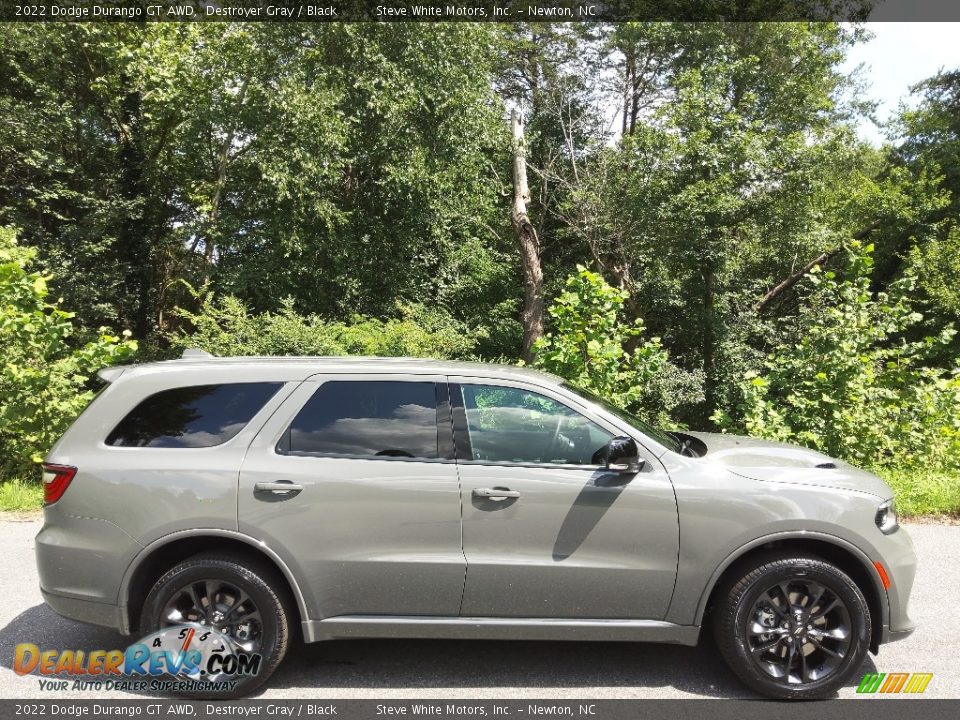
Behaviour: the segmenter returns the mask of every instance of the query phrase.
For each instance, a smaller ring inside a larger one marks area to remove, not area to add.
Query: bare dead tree
[[[524,302],[521,316],[523,328],[523,357],[526,362],[532,362],[534,344],[544,333],[544,313],[543,276],[538,235],[527,211],[527,203],[531,200],[527,176],[526,151],[523,121],[517,110],[513,108],[511,115],[513,166],[513,200],[511,210],[511,222],[519,245],[524,291]]]

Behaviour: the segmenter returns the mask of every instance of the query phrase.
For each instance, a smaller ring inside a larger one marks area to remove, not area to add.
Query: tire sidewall
[[[783,698],[819,698],[829,694],[843,685],[854,671],[862,665],[870,643],[871,623],[869,609],[859,588],[846,574],[828,563],[806,559],[779,560],[757,569],[762,571],[739,597],[733,620],[733,647],[737,656],[737,666],[733,668],[742,679],[765,694]],[[851,620],[851,642],[849,651],[835,671],[823,679],[801,685],[792,686],[770,677],[754,661],[748,645],[747,630],[755,603],[766,590],[780,581],[808,579],[827,586],[845,604]]]
[[[237,678],[238,683],[234,690],[221,693],[214,692],[182,693],[194,697],[227,699],[246,696],[266,681],[280,663],[285,653],[289,632],[281,603],[265,580],[256,572],[236,562],[218,559],[203,559],[197,558],[180,564],[160,578],[151,590],[145,603],[143,616],[146,620],[145,634],[159,630],[162,624],[162,611],[171,597],[189,583],[209,579],[225,581],[247,592],[261,614],[261,645],[258,651],[262,658],[260,671],[257,675]]]

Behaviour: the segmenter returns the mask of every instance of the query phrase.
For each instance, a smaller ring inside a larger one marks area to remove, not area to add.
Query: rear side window
[[[131,447],[182,448],[210,447],[226,442],[235,436],[279,389],[283,383],[240,383],[192,386],[166,390],[147,397],[126,416],[107,437],[106,443],[112,446]]]
[[[438,457],[438,434],[436,388],[433,382],[373,381],[331,381],[322,384],[297,415],[281,443],[280,449],[293,453],[434,459]]]

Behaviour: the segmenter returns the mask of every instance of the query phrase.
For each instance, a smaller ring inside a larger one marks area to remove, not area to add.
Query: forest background
[[[882,474],[897,491],[901,509],[911,513],[960,513],[960,227],[960,70],[946,68],[914,88],[915,101],[886,122],[880,148],[858,138],[856,127],[874,109],[845,59],[868,32],[862,25],[827,23],[418,24],[8,24],[0,35],[0,258],[0,507],[39,505],[37,462],[96,391],[95,371],[106,364],[176,357],[188,346],[219,354],[404,355],[528,363],[559,373],[662,425],[746,433],[815,447]]]

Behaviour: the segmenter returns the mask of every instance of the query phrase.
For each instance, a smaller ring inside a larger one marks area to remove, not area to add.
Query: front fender
[[[871,580],[876,597],[880,598],[881,621],[884,626],[889,625],[889,600],[885,589],[869,557],[855,545],[834,535],[819,532],[799,531],[785,531],[762,536],[742,546],[727,556],[711,575],[707,583],[702,590],[697,604],[694,624],[701,625],[712,593],[723,575],[733,564],[750,552],[769,543],[788,541],[792,540],[822,542],[843,550],[857,561]]]
[[[742,477],[710,463],[702,462],[670,469],[676,493],[680,523],[680,548],[676,586],[665,620],[686,625],[701,623],[710,595],[724,572],[743,555],[771,542],[791,540],[821,542],[855,560],[865,571],[873,584],[872,589],[880,600],[883,626],[889,623],[891,602],[873,565],[874,561],[898,563],[895,557],[887,558],[884,552],[892,537],[883,535],[875,525],[874,518],[880,499],[869,493],[796,483],[779,483]]]

